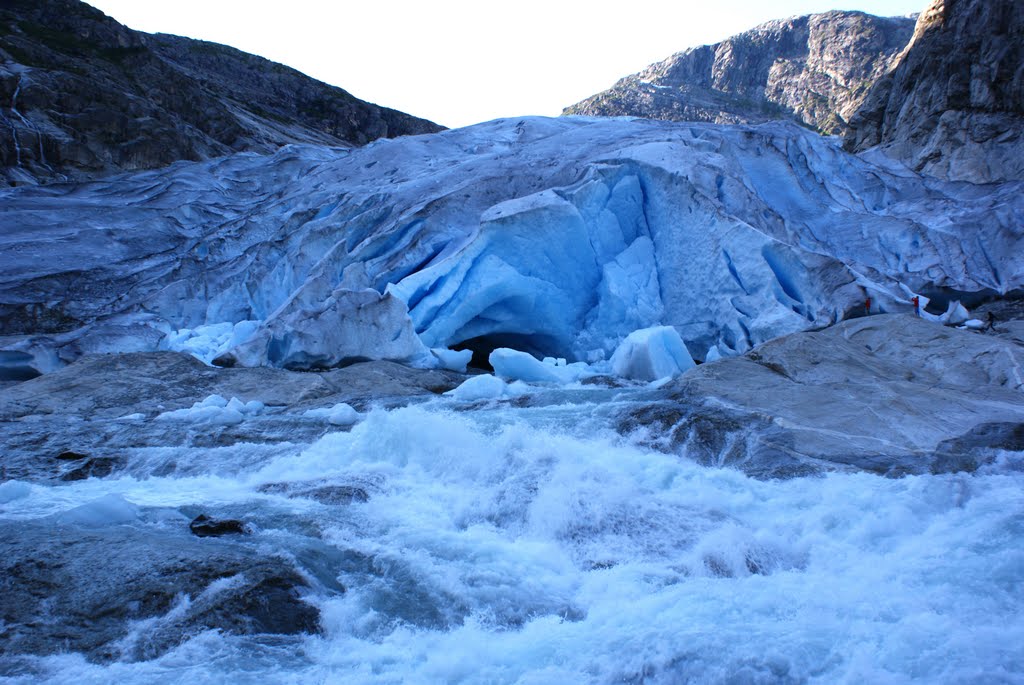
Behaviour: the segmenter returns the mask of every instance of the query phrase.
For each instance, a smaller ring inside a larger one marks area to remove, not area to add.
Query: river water
[[[268,553],[288,553],[305,540],[374,560],[370,571],[340,565],[331,571],[346,592],[314,591],[307,599],[320,610],[321,636],[236,636],[207,630],[152,661],[93,663],[74,653],[20,658],[5,682],[116,683],[661,683],[1024,683],[1024,474],[1013,464],[999,464],[979,473],[889,479],[860,472],[772,481],[751,479],[737,470],[707,467],[644,447],[607,429],[607,416],[630,398],[598,389],[549,396],[529,408],[494,402],[466,411],[445,398],[406,408],[372,411],[350,431],[335,431],[310,444],[250,445],[202,449],[147,448],[132,455],[127,473],[54,486],[9,482],[0,487],[0,517],[4,524],[93,512],[96,526],[168,526],[175,512],[211,511],[244,519],[253,527],[252,543]],[[366,491],[367,501],[333,504],[267,490],[267,483],[345,484]]]

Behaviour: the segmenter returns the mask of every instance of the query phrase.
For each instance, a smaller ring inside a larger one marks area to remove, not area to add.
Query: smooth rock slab
[[[115,472],[140,477],[155,475],[151,467],[137,465],[134,452],[140,448],[159,447],[217,448],[247,442],[269,445],[313,442],[326,432],[346,427],[307,418],[305,412],[326,410],[344,403],[365,411],[372,406],[394,407],[432,397],[458,386],[465,376],[451,371],[414,369],[390,362],[366,362],[331,371],[302,373],[266,368],[223,369],[206,366],[195,358],[176,352],[93,355],[52,373],[0,389],[0,463],[8,478],[31,481],[103,477]],[[264,408],[232,426],[187,420],[155,420],[159,415],[183,411],[213,395],[239,398],[239,402],[264,404]]]
[[[1024,442],[1016,438],[1024,424],[1024,347],[999,338],[945,327],[906,315],[882,315],[853,320],[819,331],[794,334],[765,344],[746,355],[702,365],[661,390],[665,398],[627,410],[619,419],[619,431],[637,434],[645,443],[713,465],[732,465],[760,477],[789,477],[822,470],[857,469],[893,475],[975,469],[997,458],[1001,452],[1024,452]]]

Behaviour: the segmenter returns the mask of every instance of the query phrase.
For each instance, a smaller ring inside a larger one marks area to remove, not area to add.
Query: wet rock
[[[0,449],[10,478],[31,481],[59,480],[72,470],[78,473],[67,478],[103,477],[116,469],[137,477],[153,475],[155,466],[138,456],[138,450],[153,447],[212,449],[248,442],[268,445],[312,442],[334,428],[329,423],[305,419],[305,411],[347,403],[364,411],[372,406],[395,407],[433,397],[438,389],[456,387],[466,376],[450,371],[413,369],[389,362],[367,362],[329,371],[300,373],[281,369],[255,368],[220,369],[207,366],[189,355],[173,352],[90,355],[64,368],[18,384],[0,388]],[[215,425],[152,420],[158,413],[189,407],[213,394],[263,402],[266,410],[236,425]],[[159,468],[164,475],[189,466],[166,463]],[[54,462],[65,466],[55,471]]]
[[[351,485],[312,485],[308,483],[269,483],[258,487],[261,492],[285,494],[289,497],[299,497],[313,499],[324,504],[339,505],[367,502],[370,498],[367,490],[362,487]]]
[[[201,537],[219,537],[224,535],[239,534],[245,534],[247,531],[245,524],[241,521],[233,519],[226,519],[220,520],[211,518],[202,513],[190,522],[189,527],[192,534]]]
[[[103,478],[112,474],[116,468],[123,463],[120,459],[113,457],[97,457],[95,458],[86,458],[84,462],[78,464],[72,469],[63,473],[59,479],[63,481],[71,481],[84,480],[90,478]]]
[[[55,458],[59,460],[70,461],[84,459],[88,458],[88,455],[83,453],[70,450],[66,450],[57,454]]]
[[[368,501],[369,497],[366,491],[358,487],[344,486],[323,486],[304,492],[302,495],[326,504],[348,504]]]
[[[161,530],[122,525],[103,528],[85,528],[42,521],[24,522],[0,521],[0,636],[0,655],[80,652],[93,661],[154,658],[203,630],[216,629],[235,634],[273,633],[287,635],[318,631],[318,611],[302,599],[313,588],[289,561],[226,540],[202,540]]]
[[[940,443],[936,449],[932,469],[933,473],[942,473],[963,471],[972,472],[985,465],[996,461],[1001,453],[1012,452],[1024,454],[1024,423],[1014,422],[1000,422],[996,423],[983,423],[973,427],[963,434]]]

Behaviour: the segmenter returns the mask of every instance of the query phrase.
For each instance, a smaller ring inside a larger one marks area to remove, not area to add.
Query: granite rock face
[[[913,20],[904,17],[882,18],[857,12],[835,11],[770,22],[720,43],[686,50],[631,76],[625,77],[610,89],[566,109],[565,114],[600,116],[628,115],[674,121],[706,121],[718,123],[757,123],[782,118],[793,119],[826,134],[842,134],[851,115],[855,112],[876,79],[888,71],[912,34]]]
[[[973,471],[988,464],[1024,453],[1024,347],[997,337],[949,328],[908,315],[879,315],[847,321],[820,331],[799,333],[774,340],[745,355],[704,364],[662,389],[663,399],[630,408],[620,419],[619,430],[644,436],[655,447],[684,454],[705,464],[735,466],[756,477],[778,478],[835,470],[862,470],[889,475]]]
[[[876,84],[853,120],[846,141],[847,150],[862,151],[877,145],[889,155],[904,162],[919,172],[944,178],[982,183],[995,181],[1024,179],[1024,5],[1017,0],[934,0],[920,16],[912,40],[895,69]]]
[[[78,0],[11,0],[0,5],[0,172],[8,184],[84,179],[103,172],[155,168],[180,160],[200,160],[240,151],[268,152],[291,142],[336,146],[361,145],[378,138],[439,131],[437,124],[359,100],[343,90],[320,82],[279,64],[222,45],[162,34],[152,35],[134,31]]]

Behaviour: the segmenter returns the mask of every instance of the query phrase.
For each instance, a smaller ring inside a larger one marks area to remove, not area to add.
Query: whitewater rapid
[[[306,599],[320,610],[320,636],[233,636],[208,630],[152,661],[93,664],[79,654],[7,658],[3,682],[106,683],[630,683],[1024,683],[1024,474],[1017,463],[1001,462],[975,473],[890,479],[860,472],[784,480],[755,480],[733,469],[703,467],[675,455],[652,451],[607,429],[607,415],[642,391],[584,388],[538,392],[530,401],[463,404],[442,397],[413,407],[370,410],[359,424],[312,442],[203,448],[139,448],[122,475],[51,486],[10,481],[0,485],[0,519],[6,525],[35,520],[160,529],[199,509],[242,518],[252,526],[254,543],[268,553],[294,554],[311,544],[372,560],[372,569],[327,565],[346,593],[313,593]],[[312,482],[359,487],[367,500],[334,505],[268,490],[267,485]],[[133,629],[140,634],[153,626],[145,621]]]

